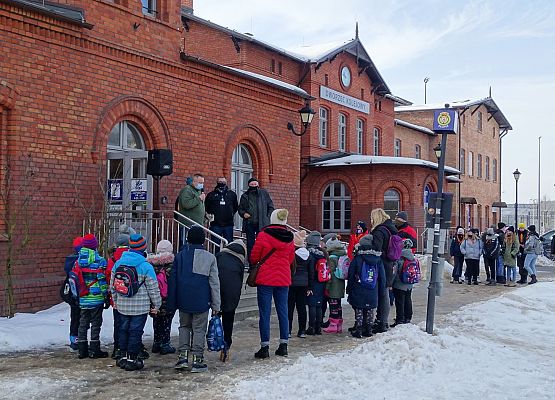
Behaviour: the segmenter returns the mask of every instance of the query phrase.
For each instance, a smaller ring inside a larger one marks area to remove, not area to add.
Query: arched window
[[[145,150],[145,144],[139,130],[131,123],[127,121],[122,121],[113,127],[112,131],[110,133],[108,143],[108,149],[119,150]]]
[[[235,149],[232,155],[231,174],[231,188],[237,195],[239,200],[241,196],[248,188],[248,181],[253,175],[253,164],[251,155],[247,147],[243,144],[239,144]],[[238,229],[241,226],[239,214],[236,214],[235,219],[235,225]]]
[[[329,184],[324,191],[322,199],[322,230],[328,232],[349,232],[351,228],[351,198],[350,193],[346,185],[340,182],[334,182]]]
[[[384,210],[393,220],[396,214],[400,211],[400,196],[399,192],[393,189],[388,189],[384,194]]]
[[[378,128],[374,128],[373,133],[373,155],[375,156],[379,156],[380,140],[380,129]]]

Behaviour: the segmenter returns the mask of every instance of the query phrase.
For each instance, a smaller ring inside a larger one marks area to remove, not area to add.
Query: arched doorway
[[[400,195],[398,191],[393,189],[388,189],[384,194],[384,210],[393,220],[396,214],[400,211]]]
[[[234,150],[232,155],[231,172],[231,188],[237,195],[238,200],[240,199],[241,195],[247,191],[248,187],[248,180],[253,177],[254,169],[251,155],[249,149],[243,144],[239,144]],[[235,229],[241,229],[241,218],[237,213],[235,216]]]

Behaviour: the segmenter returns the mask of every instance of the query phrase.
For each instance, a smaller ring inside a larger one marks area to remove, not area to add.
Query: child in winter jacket
[[[343,261],[348,258],[344,244],[342,243],[334,237],[326,242],[326,247],[329,257],[329,263],[331,278],[326,284],[326,291],[330,308],[329,321],[330,322],[328,327],[323,329],[324,332],[329,333],[342,333],[343,318],[341,301],[345,294],[345,278],[337,278],[336,271],[339,266],[340,259]]]
[[[302,230],[294,234],[295,253],[294,270],[292,281],[288,294],[288,309],[289,335],[291,336],[294,312],[296,307],[298,316],[298,329],[297,336],[300,338],[306,338],[307,310],[307,292],[309,275],[308,272],[308,262],[310,254],[306,247],[305,241],[306,239],[306,231]]]
[[[505,234],[505,243],[503,255],[503,263],[505,267],[506,271],[506,282],[505,286],[513,287],[516,286],[516,259],[519,249],[519,245],[517,237],[514,232],[514,227],[509,227]]]
[[[146,260],[146,252],[147,245],[146,240],[141,234],[131,234],[129,242],[129,250],[123,253],[121,257],[115,264],[111,274],[110,289],[114,303],[114,307],[118,310],[120,317],[119,344],[122,357],[116,362],[119,367],[128,371],[141,370],[144,365],[143,360],[140,356],[143,332],[149,312],[156,315],[161,305],[161,299],[156,276],[153,267]],[[136,275],[136,282],[126,279],[133,275]],[[130,271],[134,270],[135,274]]]
[[[381,252],[374,249],[373,236],[369,234],[360,239],[359,243],[355,250],[355,255],[349,267],[348,279],[346,291],[348,295],[348,301],[355,311],[355,325],[351,332],[352,336],[359,338],[372,336],[372,322],[374,309],[378,307],[378,299],[380,287],[383,291],[386,286],[386,278],[384,266],[381,257]]]
[[[78,350],[78,332],[80,321],[80,308],[78,303],[79,302],[72,298],[68,285],[64,285],[63,290],[68,293],[62,293],[63,297],[62,297],[70,306],[70,348],[75,351]],[[77,261],[82,244],[83,237],[76,237],[73,241],[73,247],[74,253],[67,256],[65,260],[64,271],[67,277]]]
[[[452,274],[452,278],[451,283],[458,283],[462,284],[464,280],[461,278],[463,269],[464,259],[464,255],[460,252],[460,247],[465,238],[465,233],[463,227],[458,227],[456,233],[451,242],[450,247],[450,254],[454,260],[454,266]]]
[[[477,236],[477,232],[471,229],[467,235],[467,239],[464,240],[460,247],[461,252],[465,257],[466,268],[465,275],[468,285],[471,285],[471,280],[473,285],[478,285],[479,267],[479,262],[482,252],[482,242]]]
[[[321,335],[322,313],[322,305],[324,298],[324,293],[326,282],[322,281],[322,277],[319,277],[319,273],[318,269],[319,261],[321,266],[328,265],[329,261],[327,252],[320,246],[321,240],[321,235],[318,231],[313,231],[306,238],[308,252],[309,250],[308,267],[308,276],[307,301],[309,313],[309,327],[306,332],[307,335]]]
[[[396,268],[393,283],[393,289],[395,301],[396,313],[395,323],[390,326],[393,327],[400,324],[406,324],[411,322],[413,310],[412,307],[412,301],[411,297],[414,284],[403,282],[401,275],[405,262],[411,262],[415,260],[414,254],[412,252],[413,243],[411,239],[406,239],[403,241],[404,247],[400,258],[396,263]]]
[[[159,353],[160,355],[173,354],[177,350],[170,344],[171,325],[175,312],[167,311],[168,281],[174,261],[173,246],[171,242],[167,240],[162,240],[157,244],[156,253],[148,256],[147,260],[154,268],[158,283],[162,304],[158,313],[153,316],[154,339],[152,349],[152,353]]]
[[[79,300],[80,312],[80,320],[78,336],[79,359],[90,357],[93,358],[106,358],[108,353],[100,350],[100,334],[102,322],[102,314],[105,305],[109,305],[108,300],[108,287],[105,274],[106,264],[106,260],[98,254],[96,250],[98,246],[98,242],[96,238],[93,234],[88,234],[83,237],[82,245],[75,268],[79,268],[83,278],[84,288],[80,288]],[[87,333],[90,327],[91,332],[90,335],[90,348],[87,338]]]
[[[485,239],[483,246],[484,261],[487,278],[488,283],[485,285],[491,286],[495,286],[497,281],[496,274],[496,265],[498,258],[500,248],[498,239],[495,233],[493,228],[488,228],[486,232]]]

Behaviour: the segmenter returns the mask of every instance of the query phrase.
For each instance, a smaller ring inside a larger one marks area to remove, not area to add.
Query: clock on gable
[[[351,73],[350,69],[346,66],[342,66],[340,72],[340,77],[342,85],[346,88],[348,88],[351,84]]]

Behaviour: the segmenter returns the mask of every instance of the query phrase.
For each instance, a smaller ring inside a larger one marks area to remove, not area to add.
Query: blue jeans
[[[525,262],[524,263],[524,267],[528,272],[531,275],[536,275],[536,262],[538,255],[537,255],[533,253],[531,254],[526,254]]]
[[[120,322],[119,345],[120,350],[125,353],[126,352],[133,355],[137,355],[140,351],[142,346],[142,337],[148,314],[136,315],[125,315],[120,313]]]
[[[516,266],[505,266],[506,268],[506,278],[507,282],[515,282],[516,280]]]
[[[289,326],[288,321],[288,293],[289,287],[267,286],[262,285],[257,287],[257,296],[259,311],[259,329],[261,341],[261,346],[268,346],[270,341],[270,328],[271,308],[272,298],[273,296],[276,311],[278,316],[280,335],[280,343],[288,343]]]
[[[215,233],[223,237],[230,243],[233,241],[233,226],[234,225],[221,227],[222,226],[211,225],[210,229]],[[212,239],[218,246],[220,243],[220,239],[216,237],[212,237]]]

